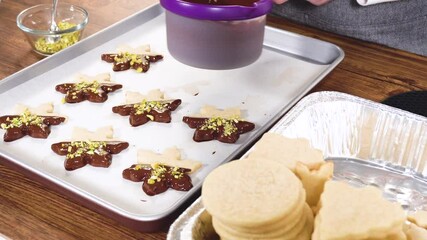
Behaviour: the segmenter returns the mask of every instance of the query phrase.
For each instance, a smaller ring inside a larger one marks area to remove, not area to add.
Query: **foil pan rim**
[[[337,102],[342,101],[350,103],[355,103],[364,107],[372,108],[377,112],[389,114],[420,123],[427,127],[427,118],[410,112],[365,99],[344,93],[329,91],[322,92],[315,92],[303,98],[284,116],[269,130],[272,132],[282,133],[294,123],[298,117],[309,108],[321,103]],[[194,234],[199,234],[196,228],[201,228],[200,223],[197,222],[200,217],[205,211],[201,198],[200,196],[196,201],[179,216],[171,226],[167,235],[167,240],[187,240],[194,239]],[[423,180],[426,187],[427,185],[427,175],[418,175],[412,171],[409,175],[409,177],[419,178],[418,180]],[[424,195],[427,197],[427,188],[425,189],[421,189],[421,192],[425,191]],[[422,138],[423,142],[427,142],[427,136]],[[405,173],[406,166],[404,166],[402,172],[397,174]],[[424,151],[427,152],[427,145]],[[382,164],[387,168],[387,165]],[[248,152],[252,151],[250,148]],[[427,159],[422,159],[426,161]],[[422,201],[427,201],[426,199]]]

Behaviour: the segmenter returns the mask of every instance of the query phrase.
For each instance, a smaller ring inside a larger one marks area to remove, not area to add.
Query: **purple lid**
[[[182,0],[159,0],[162,6],[169,11],[179,15],[191,18],[203,20],[223,21],[238,20],[242,20],[249,19],[261,16],[267,14],[271,9],[273,4],[271,0],[261,0],[254,2],[252,6],[230,5],[215,5],[195,3],[189,2]]]

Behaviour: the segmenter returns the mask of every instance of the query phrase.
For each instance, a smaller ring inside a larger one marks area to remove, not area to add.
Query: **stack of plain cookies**
[[[306,140],[300,139],[289,139],[275,133],[266,133],[255,145],[251,150],[246,158],[225,164],[215,169],[206,177],[202,189],[202,201],[207,211],[212,217],[212,224],[216,232],[222,240],[342,240],[427,240],[427,211],[418,211],[408,217],[410,224],[406,221],[407,217],[401,205],[389,201],[383,197],[381,189],[372,186],[356,187],[344,182],[331,180],[334,168],[333,163],[324,160],[320,151],[312,148]]]
[[[221,166],[210,173],[205,180],[202,189],[202,200],[206,209],[212,216],[213,226],[222,240],[258,239],[309,240],[313,229],[313,214],[305,199],[306,195],[301,182],[289,168],[279,163],[262,159],[251,159],[251,161],[234,161]]]
[[[306,200],[310,207],[315,208],[323,190],[324,183],[328,180],[332,178],[334,165],[333,162],[326,162],[323,157],[323,153],[318,149],[313,148],[307,139],[299,138],[288,138],[277,133],[267,132],[262,137],[254,146],[246,157],[247,160],[262,158],[265,162],[269,161],[273,161],[284,165],[294,173],[301,181],[306,192]]]

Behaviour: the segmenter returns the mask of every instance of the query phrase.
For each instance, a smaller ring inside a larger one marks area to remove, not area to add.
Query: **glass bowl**
[[[24,33],[27,39],[34,51],[42,55],[47,56],[55,53],[78,42],[81,39],[83,31],[88,22],[88,14],[86,10],[78,6],[65,3],[59,3],[57,6],[57,10],[55,20],[59,29],[58,31],[50,31],[51,21],[52,4],[42,4],[31,7],[21,12],[17,17],[17,25]]]

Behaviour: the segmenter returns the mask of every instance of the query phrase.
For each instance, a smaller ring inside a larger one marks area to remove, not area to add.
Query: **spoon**
[[[58,0],[53,0],[52,4],[51,19],[51,24],[49,30],[53,32],[55,32],[59,30],[59,28],[56,23],[55,19],[57,8],[57,6]],[[57,36],[50,36],[47,38],[47,42],[52,43],[56,42],[61,37]]]

